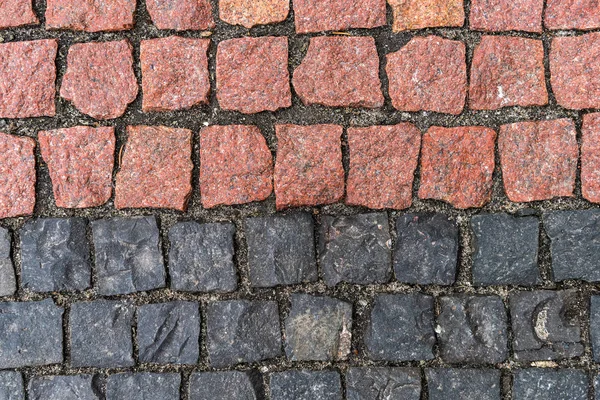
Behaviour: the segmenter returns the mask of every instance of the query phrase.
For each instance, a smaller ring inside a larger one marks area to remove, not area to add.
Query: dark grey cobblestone
[[[426,368],[425,373],[427,384],[429,400],[501,400],[501,374],[499,370],[485,369],[467,369],[445,368]]]
[[[10,232],[6,229],[0,227],[0,296],[8,296],[13,295],[16,290],[16,279],[13,264],[10,256],[11,248],[11,239]]]
[[[88,374],[83,375],[61,376],[39,376],[33,377],[29,383],[28,388],[29,400],[98,400],[102,400],[99,394],[99,390],[95,385],[93,376]]]
[[[108,376],[106,386],[106,400],[178,400],[180,396],[181,375],[174,373],[121,373]]]
[[[256,400],[261,398],[262,393],[262,389],[256,387],[255,379],[248,373],[237,371],[225,371],[223,372],[210,372],[192,373],[190,380],[190,400]]]
[[[334,371],[317,371],[295,370],[290,370],[271,374],[270,379],[271,400],[341,400],[342,396],[341,378],[338,372]]]
[[[519,370],[514,373],[513,382],[513,400],[586,400],[588,397],[588,378],[585,372],[571,369],[557,369],[559,370],[531,368]]]
[[[594,361],[600,362],[600,296],[595,295],[590,297],[590,339],[592,347]]]
[[[25,400],[25,394],[23,380],[22,376],[20,372],[8,371],[0,371],[0,399],[5,400]]]
[[[375,400],[390,399],[419,400],[421,397],[421,377],[419,369],[415,368],[397,368],[375,367],[359,367],[355,368],[350,368],[346,374],[346,388],[348,400]]]

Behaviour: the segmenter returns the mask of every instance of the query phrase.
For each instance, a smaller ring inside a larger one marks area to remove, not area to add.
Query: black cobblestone
[[[23,380],[22,376],[20,372],[8,371],[0,371],[0,399],[5,400],[24,400],[25,396]]]
[[[499,370],[483,369],[465,369],[443,368],[427,368],[425,373],[427,384],[429,400],[501,400],[501,374]]]
[[[556,370],[536,368],[515,371],[513,381],[513,400],[584,400],[588,399],[588,378],[585,372],[571,369],[560,369]]]
[[[98,388],[94,388],[94,380],[92,375],[86,374],[82,375],[62,376],[39,376],[33,377],[28,386],[29,400],[97,400],[101,400]]]
[[[334,371],[317,371],[295,370],[290,370],[271,374],[270,379],[271,400],[341,400],[342,398],[342,392],[341,381],[339,373]]]
[[[180,389],[181,375],[174,373],[121,373],[112,375],[107,378],[106,391],[106,400],[178,400],[180,397]]]
[[[421,377],[419,369],[415,368],[397,368],[375,367],[360,367],[356,368],[350,368],[346,374],[346,388],[348,400],[375,400],[388,399],[419,400],[421,397]]]
[[[8,230],[0,227],[0,296],[12,296],[16,290],[16,279],[13,264],[10,256],[11,248],[11,237]]]
[[[262,388],[257,388],[256,379],[252,379],[252,377],[249,373],[237,371],[226,371],[222,372],[212,372],[192,373],[190,380],[190,400],[256,400],[261,398]]]

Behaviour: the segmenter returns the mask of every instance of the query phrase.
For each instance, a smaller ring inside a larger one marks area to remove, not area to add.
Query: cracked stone
[[[107,368],[130,367],[134,365],[133,355],[132,332],[134,308],[130,303],[110,300],[96,300],[89,302],[77,302],[72,305],[69,316],[71,364],[74,368],[86,367]]]
[[[260,398],[257,386],[261,386],[257,382],[263,378],[252,376],[250,373],[238,371],[225,371],[221,372],[196,372],[191,374],[190,381],[190,400],[256,400]]]
[[[378,27],[386,24],[386,0],[293,0],[295,26],[297,33],[307,33],[325,31],[342,31],[350,29],[362,28],[369,29]]]
[[[488,31],[521,31],[537,33],[542,33],[542,13],[544,6],[544,0],[473,0],[471,4],[470,13],[470,28],[475,30]]]
[[[543,44],[541,40],[518,37],[498,36],[483,36],[475,49],[472,62],[469,95],[469,107],[475,110],[493,110],[511,106],[542,106],[548,104],[548,95],[545,82],[544,53]]]
[[[192,176],[193,164],[191,159],[192,143],[192,131],[187,129],[173,128],[161,126],[127,126],[127,132],[128,138],[116,178],[115,197],[115,205],[116,209],[149,207],[156,208],[169,208],[185,212],[192,190]]]
[[[39,218],[27,222],[20,231],[21,269],[21,286],[34,292],[80,291],[89,288],[91,284],[91,267],[90,248],[86,235],[87,224],[83,218]]]
[[[25,400],[25,394],[22,376],[20,372],[10,371],[0,371],[0,399],[7,400]]]
[[[257,25],[273,24],[285,21],[289,13],[289,0],[219,0],[219,15],[220,19],[232,25],[241,25],[249,29]],[[296,13],[296,19],[298,14]]]
[[[389,232],[387,213],[370,213],[350,216],[322,216],[319,242],[319,258],[325,283],[329,286],[334,286],[341,282],[360,284],[387,283],[391,276],[391,238]]]
[[[98,293],[102,295],[111,295],[131,293],[165,287],[165,271],[160,243],[158,226],[154,217],[145,217],[117,218],[98,220],[91,222],[95,255]]]
[[[387,0],[393,12],[393,20],[392,31],[397,32],[408,30],[416,30],[425,28],[444,27],[463,27],[465,17],[463,0]]]
[[[305,105],[319,104],[329,107],[356,107],[375,108],[383,106],[384,102],[379,75],[379,59],[374,38],[367,37],[319,36],[311,38],[308,51],[302,62],[294,71],[292,81],[295,91]]]
[[[273,165],[272,156],[265,139],[258,127],[246,125],[229,125],[225,126],[212,126],[202,129],[200,133],[200,189],[202,205],[206,208],[211,208],[221,205],[241,204],[263,200],[271,195],[273,188],[272,178],[273,174]]]
[[[76,126],[76,127],[37,132],[42,156],[48,168],[52,183],[55,202],[57,207],[68,208],[85,208],[101,206],[110,199],[112,192],[112,175],[114,163],[115,142],[114,127],[102,127]]]
[[[169,253],[169,270],[171,281],[171,289],[178,291],[197,292],[231,292],[237,289],[237,275],[234,260],[234,243],[235,225],[228,223],[214,223],[200,224],[190,221],[175,224],[169,231],[170,248]]]
[[[426,368],[425,373],[427,382],[428,396],[428,400],[444,400],[451,399],[474,400],[501,400],[501,374],[500,370],[482,369],[435,368]]]
[[[594,361],[600,362],[600,300],[600,296],[596,295],[592,295],[590,299],[590,340],[592,348]]]
[[[582,194],[584,198],[591,202],[600,203],[600,113],[592,113],[583,115],[581,156],[581,178]]]
[[[287,370],[289,371],[271,373],[270,378],[271,400],[286,400],[290,399],[299,400],[342,400],[342,389],[340,376],[337,371],[321,370],[323,371],[296,370]]]
[[[207,30],[215,27],[211,4],[211,0],[146,0],[146,7],[154,25],[159,29],[171,29],[179,31],[190,30]]]
[[[217,49],[216,64],[217,97],[220,107],[225,110],[238,111],[247,114],[252,114],[264,111],[275,111],[280,108],[286,108],[292,106],[288,66],[288,37],[247,37],[231,39],[220,42]]]
[[[330,297],[314,296],[306,294],[291,294],[291,309],[285,321],[286,334],[285,343],[285,349],[288,358],[293,361],[319,361],[346,360],[350,352],[351,342],[352,316],[352,304]]]
[[[51,117],[55,115],[55,87],[56,71],[55,62],[58,46],[57,40],[53,39],[5,43],[0,44],[0,91],[0,118],[25,118],[46,116]]]
[[[63,308],[55,305],[53,300],[48,299],[40,301],[18,302],[0,302],[0,364],[4,369],[56,364],[63,363],[63,337],[62,322]]]
[[[138,85],[133,69],[132,45],[126,40],[88,43],[78,43],[71,46],[67,56],[67,69],[62,81],[60,92],[61,97],[71,102],[79,111],[92,117],[101,120],[118,118],[123,115],[128,105],[136,99],[138,92]]]
[[[441,310],[437,320],[438,327],[436,331],[442,359],[449,363],[485,363],[490,364],[504,362],[508,356],[508,350],[507,315],[501,298],[497,296],[473,296],[457,295],[440,297]]]
[[[390,399],[419,400],[421,397],[421,380],[420,371],[416,368],[362,367],[350,367],[346,374],[346,388],[348,400],[369,400]]]
[[[515,399],[546,400],[560,400],[564,399],[577,400],[584,400],[588,399],[588,378],[585,371],[570,369],[564,369],[554,370],[546,368],[528,368],[514,371],[512,392]]]
[[[389,94],[394,108],[405,111],[430,111],[442,113],[460,114],[464,108],[467,89],[467,75],[466,52],[464,43],[435,36],[414,37],[398,51],[387,55],[386,73],[389,80]]]
[[[11,258],[11,237],[10,233],[7,229],[0,227],[0,296],[10,296],[14,294],[16,290],[16,281],[15,272]]]
[[[444,214],[422,213],[406,214],[398,217],[396,224],[397,235],[393,262],[396,279],[401,282],[423,285],[435,284],[440,285],[451,285],[455,282],[458,254],[458,225]]]
[[[418,293],[411,294],[379,294],[375,295],[374,305],[372,309],[364,340],[366,348],[366,354],[371,360],[394,361],[429,360],[434,358],[433,347],[436,341],[434,329],[434,308],[433,297]]]
[[[517,217],[501,213],[499,214],[483,214],[472,216],[471,225],[474,235],[473,245],[474,249],[472,273],[474,285],[535,285],[541,282],[540,274],[537,263],[538,255],[539,222],[536,217]]]
[[[552,270],[555,282],[571,279],[575,279],[593,282],[600,281],[600,260],[598,256],[600,249],[600,244],[597,239],[597,235],[600,228],[600,210],[581,210],[579,211],[560,211],[548,212],[544,214],[543,221],[546,232],[550,239],[550,248],[552,263]]]
[[[45,376],[34,376],[30,381],[27,389],[30,400],[46,400],[50,399],[71,400],[101,400],[99,382],[96,380],[97,376],[86,374],[78,374],[80,375],[62,376],[57,375]]]
[[[39,21],[33,10],[31,0],[4,0],[0,6],[0,29],[11,28],[27,25],[39,24]]]
[[[246,219],[245,224],[246,240],[248,248],[248,259],[249,277],[252,287],[273,287],[279,285],[291,285],[315,281],[318,277],[314,241],[314,222],[310,213],[293,213],[292,214],[250,218]]]
[[[47,0],[47,4],[45,16],[46,24],[46,29],[66,29],[78,31],[96,32],[107,31],[119,31],[131,29],[134,25],[134,14],[136,7],[136,0]]]
[[[515,359],[524,361],[565,359],[583,355],[584,349],[580,328],[584,313],[588,305],[583,303],[578,293],[574,290],[551,291],[543,290],[512,293],[509,297],[513,336],[513,348]]]
[[[109,375],[107,379],[106,392],[106,396],[107,400],[129,400],[133,399],[154,400],[180,400],[180,393],[181,377],[179,373],[143,373],[121,373]]]
[[[241,363],[252,363],[282,356],[282,344],[279,317],[279,307],[275,301],[269,301],[228,300],[208,303],[206,315],[207,327],[207,344],[208,356],[211,366],[218,368],[235,365]]]
[[[596,0],[547,0],[544,23],[547,28],[555,30],[560,29],[565,30],[569,29],[586,30],[600,28],[600,3]]]
[[[35,141],[31,138],[5,134],[0,132],[0,219],[33,214],[35,203],[35,186],[36,180],[35,157],[34,153],[35,145]]]
[[[198,303],[177,301],[167,303],[149,304],[138,307],[137,316],[137,334],[140,362],[164,364],[198,364],[199,352],[200,318]]]

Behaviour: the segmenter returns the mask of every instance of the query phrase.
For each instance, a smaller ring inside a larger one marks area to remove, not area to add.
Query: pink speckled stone
[[[35,204],[35,189],[36,175],[34,150],[35,146],[35,142],[32,138],[26,137],[21,137],[0,133],[0,219],[28,215],[32,215]]]

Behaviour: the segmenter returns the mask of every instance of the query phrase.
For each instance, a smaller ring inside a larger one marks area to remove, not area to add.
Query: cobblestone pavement
[[[0,0],[0,400],[211,400],[228,399],[307,400],[600,399],[600,121],[600,6],[596,0],[301,0]]]

